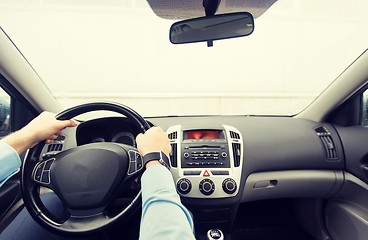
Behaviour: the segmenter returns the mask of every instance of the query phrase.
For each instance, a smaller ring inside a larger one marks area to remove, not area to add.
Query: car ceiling
[[[184,19],[204,16],[204,9],[202,5],[202,0],[188,0],[184,1],[180,0],[147,0],[150,6],[156,15],[162,18],[167,19]],[[216,14],[244,11],[251,12],[255,19],[260,16],[276,2],[276,0],[262,0],[258,1],[250,0],[220,0],[220,4]]]

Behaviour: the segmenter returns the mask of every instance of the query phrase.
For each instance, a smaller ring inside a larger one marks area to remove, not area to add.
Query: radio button
[[[227,157],[227,153],[226,152],[222,152],[221,155],[224,159],[225,158]]]
[[[184,155],[184,158],[189,158],[190,154],[187,152],[186,152],[182,155]]]

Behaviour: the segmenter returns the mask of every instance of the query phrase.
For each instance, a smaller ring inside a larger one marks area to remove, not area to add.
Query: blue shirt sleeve
[[[14,149],[3,141],[0,141],[0,187],[11,177],[18,172],[21,165],[20,157]]]
[[[168,240],[177,239],[185,240],[188,239],[195,239],[194,234],[194,228],[192,216],[191,214],[181,202],[179,196],[176,191],[175,185],[171,173],[164,166],[156,164],[149,167],[144,173],[142,177],[142,214],[140,230],[140,240],[150,239],[151,240],[157,239],[161,240],[170,239]]]

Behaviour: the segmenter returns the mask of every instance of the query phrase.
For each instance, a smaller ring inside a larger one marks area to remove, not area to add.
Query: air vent
[[[238,133],[231,131],[230,132],[230,137],[234,139],[240,139],[240,135]]]
[[[335,146],[331,136],[329,135],[323,135],[325,136],[320,136],[320,138],[323,144],[326,151],[327,157],[327,159],[337,159],[337,156]]]
[[[178,144],[174,143],[172,144],[171,145],[172,149],[170,155],[171,166],[173,167],[177,167],[177,145]]]
[[[48,147],[47,152],[56,151],[61,151],[63,146],[62,144],[50,144]]]
[[[335,145],[331,136],[331,134],[326,127],[322,126],[315,129],[315,130],[320,138],[323,145],[326,153],[327,159],[331,160],[335,160],[338,159],[336,151]]]
[[[241,150],[240,147],[241,145],[238,143],[232,143],[232,147],[234,159],[234,165],[235,167],[239,167],[240,165]]]
[[[172,132],[174,133],[171,133],[168,135],[169,139],[177,139],[177,132]]]

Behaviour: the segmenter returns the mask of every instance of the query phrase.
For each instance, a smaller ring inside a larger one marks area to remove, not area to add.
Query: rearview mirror
[[[198,42],[209,41],[232,38],[246,36],[250,35],[254,29],[254,22],[253,17],[250,13],[244,12],[237,13],[233,13],[210,16],[203,17],[191,19],[186,20],[177,22],[172,25],[170,29],[170,42],[174,44],[189,43]]]

